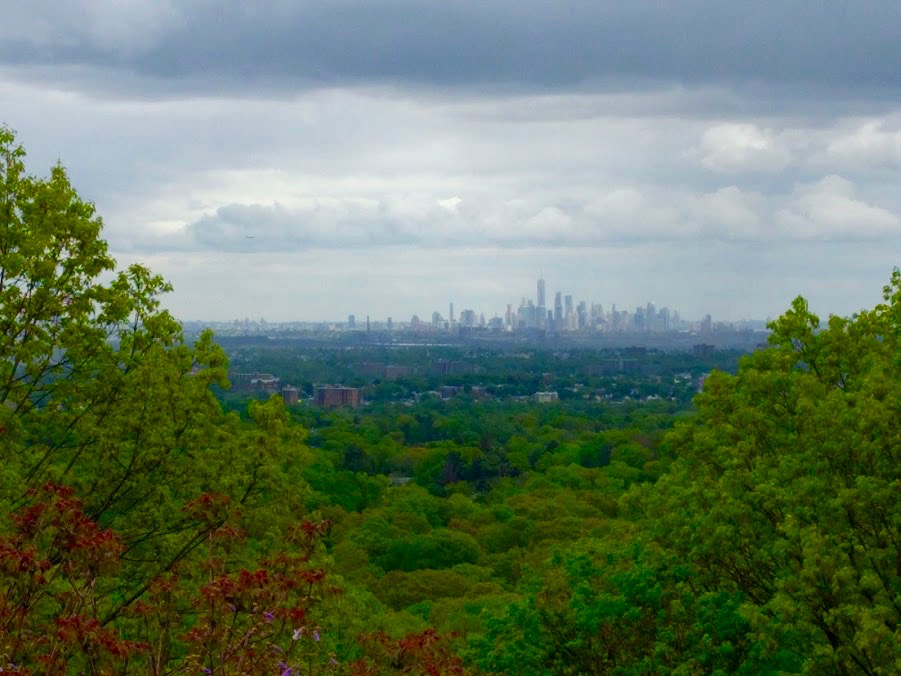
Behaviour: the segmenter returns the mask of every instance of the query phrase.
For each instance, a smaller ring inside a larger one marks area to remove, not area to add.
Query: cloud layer
[[[5,28],[0,28],[0,60],[19,66],[73,65],[107,69],[164,82],[191,82],[191,86],[246,91],[248,84],[306,87],[386,82],[441,86],[490,86],[505,84],[533,88],[563,88],[601,78],[632,81],[639,79],[728,84],[738,81],[899,89],[897,25],[901,24],[901,6],[892,0],[869,0],[864,7],[841,0],[806,0],[767,4],[697,0],[675,3],[645,0],[624,3],[611,0],[577,0],[563,4],[534,0],[423,2],[419,0],[378,0],[215,2],[208,0],[106,2],[89,0],[64,5],[50,0],[35,0],[6,8]]]
[[[429,195],[398,195],[376,199],[354,198],[310,198],[291,208],[278,204],[229,204],[220,207],[173,234],[163,234],[142,244],[164,250],[225,250],[235,252],[288,251],[409,246],[436,248],[487,246],[506,248],[605,246],[623,247],[646,241],[740,242],[833,241],[848,242],[885,237],[901,237],[901,218],[888,209],[860,200],[853,183],[838,176],[829,176],[813,183],[799,184],[791,194],[773,199],[729,185],[710,193],[697,194],[623,188],[580,198],[562,198],[554,205],[523,197],[500,202],[468,202],[456,196],[441,200]]]

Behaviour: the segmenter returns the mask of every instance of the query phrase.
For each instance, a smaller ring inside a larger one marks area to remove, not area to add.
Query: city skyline
[[[480,308],[455,306],[454,300],[448,301],[446,314],[437,308],[428,313],[413,312],[383,316],[354,312],[348,313],[345,321],[332,317],[313,319],[268,320],[264,317],[248,317],[223,320],[208,320],[218,324],[255,325],[325,324],[346,330],[369,330],[372,323],[379,331],[394,328],[427,327],[452,330],[465,327],[510,330],[539,330],[557,333],[580,330],[635,331],[663,332],[701,326],[708,330],[717,323],[759,324],[769,318],[744,317],[737,319],[713,318],[709,312],[699,317],[684,317],[679,310],[666,305],[659,306],[650,300],[641,305],[629,306],[612,302],[607,304],[581,299],[575,300],[573,294],[566,294],[562,291],[554,291],[553,303],[549,308],[547,302],[547,283],[542,274],[536,281],[534,298],[522,296],[517,304],[510,302],[501,310],[485,310]],[[191,321],[205,321],[202,317]]]
[[[424,300],[407,304],[390,304],[376,298],[371,301],[348,302],[339,298],[317,311],[309,309],[312,304],[289,302],[275,306],[255,303],[237,312],[221,307],[204,315],[191,311],[190,304],[171,302],[180,295],[177,285],[173,293],[163,298],[163,305],[171,309],[180,320],[230,322],[237,318],[257,321],[262,318],[272,323],[317,322],[341,323],[353,314],[359,324],[368,315],[375,321],[383,321],[389,316],[396,322],[408,323],[414,315],[426,322],[436,310],[445,318],[449,318],[447,305],[454,304],[456,319],[462,310],[470,309],[489,318],[496,316],[504,317],[508,303],[515,313],[524,295],[498,294],[495,300],[490,299],[465,301],[466,298],[477,298],[476,294],[459,294],[454,301]],[[847,316],[879,300],[878,294],[871,289],[869,295],[863,295],[859,305],[848,305],[848,310],[843,313],[825,299],[809,293],[791,293],[786,289],[782,305],[773,304],[770,312],[743,311],[744,304],[740,301],[733,304],[719,302],[706,306],[701,302],[670,300],[661,303],[662,295],[648,295],[643,301],[640,293],[624,294],[630,301],[603,301],[601,293],[577,293],[565,294],[591,305],[600,304],[606,308],[615,305],[621,310],[632,312],[635,308],[651,303],[658,306],[678,308],[682,317],[691,321],[699,321],[708,313],[721,321],[734,322],[771,320],[784,313],[795,296],[802,295],[811,302],[811,309],[825,318],[832,314]],[[890,267],[884,276],[887,280]]]

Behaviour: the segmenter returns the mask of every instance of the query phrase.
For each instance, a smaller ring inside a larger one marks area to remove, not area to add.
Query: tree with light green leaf
[[[669,439],[679,459],[672,472],[653,487],[641,490],[648,528],[654,539],[692,564],[697,574],[696,587],[741,592],[743,601],[739,614],[748,622],[755,655],[775,660],[781,669],[821,672],[884,674],[901,672],[901,273],[896,269],[884,291],[884,302],[848,319],[832,316],[824,325],[799,297],[788,312],[772,324],[771,347],[744,358],[737,376],[714,373],[697,399],[698,417],[678,427]]]
[[[279,399],[251,406],[251,425],[222,411],[210,387],[226,384],[226,357],[207,332],[192,346],[185,343],[180,325],[160,304],[160,296],[171,288],[164,280],[138,264],[118,273],[101,234],[102,223],[92,204],[81,199],[58,164],[45,179],[25,172],[25,153],[9,129],[0,127],[0,403],[0,521],[0,534],[9,529],[9,521],[42,485],[70,486],[91,522],[116,532],[124,547],[116,576],[98,580],[90,615],[104,626],[116,622],[157,578],[190,562],[194,554],[231,515],[240,513],[241,524],[256,541],[256,554],[277,543],[301,509],[305,486],[298,473],[306,452],[301,428],[290,427]],[[217,494],[231,506],[216,518],[200,519],[185,506],[202,494]]]

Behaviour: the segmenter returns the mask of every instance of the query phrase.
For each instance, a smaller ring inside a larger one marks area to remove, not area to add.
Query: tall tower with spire
[[[537,306],[536,317],[538,328],[543,327],[546,323],[546,318],[547,314],[546,309],[546,298],[545,281],[543,278],[543,274],[541,271],[537,284]]]

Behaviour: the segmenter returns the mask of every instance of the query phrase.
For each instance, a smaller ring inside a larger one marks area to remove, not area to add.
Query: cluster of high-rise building
[[[222,335],[306,331],[316,333],[339,331],[391,332],[396,329],[424,332],[457,331],[461,329],[485,329],[501,332],[543,331],[553,333],[576,332],[629,333],[662,333],[674,331],[689,331],[702,334],[723,331],[765,328],[765,322],[748,320],[734,323],[714,323],[709,314],[697,321],[684,321],[678,312],[667,307],[657,307],[653,302],[628,310],[618,309],[616,303],[607,307],[596,302],[575,301],[573,295],[556,290],[551,300],[544,277],[539,276],[534,298],[523,297],[518,306],[508,303],[502,316],[497,314],[490,318],[468,307],[455,312],[455,304],[450,301],[447,316],[436,310],[426,319],[414,314],[409,322],[395,322],[389,317],[385,320],[371,320],[367,314],[363,322],[353,314],[348,314],[346,323],[330,321],[269,323],[262,319],[255,321],[247,319],[226,323],[209,323],[187,322],[186,327],[201,328],[212,327]]]
[[[450,303],[449,319],[444,319],[438,311],[432,313],[431,327],[448,329],[459,327],[486,328],[510,331],[535,330],[556,332],[577,331],[638,332],[663,332],[686,329],[712,330],[712,322],[708,314],[702,322],[692,324],[681,320],[678,312],[665,307],[658,308],[651,302],[632,311],[618,310],[614,303],[607,312],[602,304],[583,302],[574,303],[573,296],[559,291],[555,292],[552,306],[548,302],[546,282],[542,276],[537,281],[535,300],[523,297],[518,307],[508,304],[503,317],[496,316],[489,320],[469,308],[461,311],[458,318],[454,316],[454,304]]]

